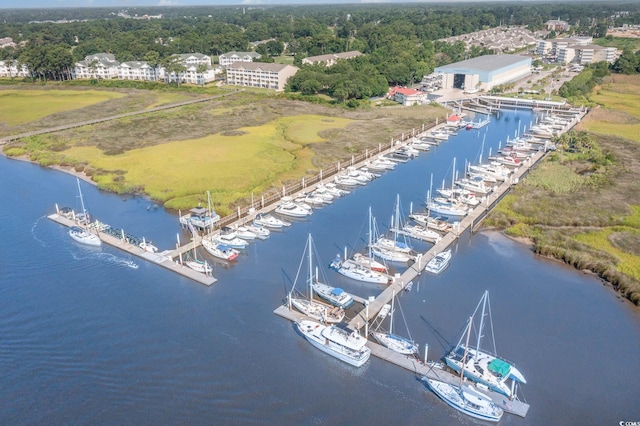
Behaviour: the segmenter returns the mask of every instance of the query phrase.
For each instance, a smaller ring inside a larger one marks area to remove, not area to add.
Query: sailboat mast
[[[395,292],[394,290],[392,294],[391,309],[390,323],[389,330],[389,335],[391,335],[393,334],[392,329],[393,331],[393,324],[394,310],[394,306]]]
[[[368,240],[369,238],[368,245],[368,256],[371,260],[372,256],[372,247],[371,249],[373,236],[372,235],[372,218],[371,207],[370,205],[368,210],[369,220],[369,233]]]
[[[467,333],[465,347],[464,355],[462,359],[462,365],[460,373],[460,388],[462,385],[463,379],[467,358],[469,340],[472,323],[473,317],[469,317],[467,329]]]
[[[452,179],[451,189],[453,193],[455,179],[456,167],[456,159],[454,156],[453,161]]]
[[[87,216],[86,215],[86,209],[84,204],[83,197],[81,190],[80,182],[78,178],[77,179],[77,183],[81,205],[83,215]]]
[[[308,239],[309,262],[309,300],[313,300],[313,289],[312,285],[313,281],[313,275],[312,254],[312,238],[310,233]]]
[[[479,328],[478,333],[476,351],[475,357],[476,359],[477,360],[481,345],[481,341],[484,321],[486,304],[488,296],[488,291],[485,291],[485,292],[483,296],[483,302],[481,315]]]

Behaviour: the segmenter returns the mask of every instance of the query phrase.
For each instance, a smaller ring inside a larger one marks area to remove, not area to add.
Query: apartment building
[[[251,62],[237,62],[226,66],[226,83],[230,85],[234,85],[259,88],[272,89],[278,91],[284,90],[287,80],[298,72],[298,67],[288,65],[271,63]]]

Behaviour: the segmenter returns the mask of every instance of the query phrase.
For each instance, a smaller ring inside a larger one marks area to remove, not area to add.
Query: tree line
[[[118,61],[145,60],[153,66],[180,67],[174,59],[176,54],[197,52],[214,56],[231,51],[253,51],[252,43],[259,42],[255,50],[263,55],[262,61],[268,62],[283,54],[294,56],[294,65],[302,66],[301,73],[290,81],[290,89],[307,93],[324,91],[338,99],[360,99],[385,93],[389,85],[407,85],[418,82],[437,66],[489,53],[486,49],[475,47],[468,51],[462,41],[451,45],[437,40],[502,25],[526,25],[531,29],[541,29],[547,20],[559,18],[572,23],[575,28],[594,29],[608,22],[610,17],[621,10],[631,11],[630,20],[640,12],[640,5],[625,3],[573,3],[569,4],[506,3],[494,4],[392,4],[293,6],[129,8],[127,14],[163,14],[163,19],[140,20],[117,17],[115,9],[58,9],[44,13],[40,10],[14,10],[0,12],[0,36],[11,36],[21,47],[0,49],[0,60],[9,60],[28,65],[36,77],[47,79],[65,79],[70,77],[74,63],[91,54],[102,52],[113,53]],[[347,61],[334,69],[300,65],[304,57],[341,52],[357,50],[367,55],[355,61]],[[69,23],[31,22],[45,17],[49,19],[78,19]]]

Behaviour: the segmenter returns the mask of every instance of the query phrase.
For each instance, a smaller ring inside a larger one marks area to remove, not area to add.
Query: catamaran
[[[445,357],[445,361],[448,366],[457,372],[464,371],[464,375],[472,381],[483,384],[493,390],[511,398],[515,397],[515,389],[516,383],[526,384],[526,380],[522,374],[512,363],[481,349],[481,345],[485,320],[485,316],[489,315],[493,345],[495,353],[495,344],[488,291],[485,291],[469,321],[473,321],[481,306],[479,324],[475,347],[471,347],[466,343],[462,343],[462,336],[458,343]]]

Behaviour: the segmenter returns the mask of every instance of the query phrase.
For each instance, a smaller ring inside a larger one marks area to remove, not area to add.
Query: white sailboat
[[[341,288],[331,286],[327,284],[319,282],[317,270],[316,268],[316,280],[312,284],[313,290],[318,296],[334,306],[346,309],[353,305],[354,301],[352,296]]]
[[[391,230],[394,238],[389,238],[379,235],[372,245],[372,250],[373,254],[387,261],[406,262],[412,258],[411,253],[411,247],[404,241],[398,241],[398,231],[400,228],[400,223],[399,196],[398,194],[395,209],[395,213],[391,218]]]
[[[74,214],[74,218],[78,225],[79,226],[72,226],[69,230],[69,236],[75,241],[82,244],[93,246],[101,246],[101,241],[98,235],[92,233],[86,228],[89,224],[90,220],[89,215],[86,209],[84,202],[79,180],[77,177],[77,183],[82,212],[78,214]]]
[[[319,322],[338,323],[344,319],[344,309],[325,304],[313,299],[314,290],[312,285],[314,280],[313,267],[313,251],[312,253],[313,241],[310,233],[309,235],[305,252],[308,254],[308,278],[307,283],[309,292],[309,296],[305,297],[301,295],[294,295],[295,287],[302,266],[305,258],[304,253],[303,254],[296,278],[287,298],[289,308],[294,307],[307,316]]]
[[[191,252],[193,254],[193,258],[190,257],[183,263],[188,267],[198,272],[208,275],[212,274],[212,268],[205,259],[205,261],[197,259],[197,252],[195,244],[196,237],[196,233],[194,228],[192,224],[190,224],[189,227],[192,233],[192,238],[193,244]]]
[[[382,345],[398,353],[408,355],[413,355],[418,353],[418,345],[410,339],[393,334],[394,303],[395,299],[395,291],[392,297],[392,302],[390,312],[390,317],[389,332],[387,333],[378,329],[371,332],[372,336]]]
[[[339,255],[331,262],[330,267],[339,273],[349,278],[360,281],[381,284],[386,284],[390,280],[386,274],[387,270],[385,265],[375,260],[372,255],[371,246],[373,238],[371,207],[369,207],[368,215],[369,231],[368,257],[360,253],[355,253],[352,259],[348,259],[345,247],[344,260]]]
[[[495,343],[488,291],[485,291],[470,320],[472,322],[482,305],[475,347],[469,347],[468,343],[462,344],[462,337],[457,345],[445,356],[445,361],[448,366],[457,372],[464,371],[464,375],[472,381],[483,384],[493,390],[511,398],[515,397],[515,389],[516,383],[526,383],[526,380],[520,371],[510,362],[498,357],[495,353]],[[485,318],[488,314],[491,328],[491,336],[493,340],[494,354],[490,353],[481,349],[481,345],[485,322]]]
[[[448,383],[434,378],[423,376],[422,380],[426,382],[429,388],[438,396],[450,406],[464,414],[478,419],[493,422],[498,422],[501,418],[503,414],[503,410],[492,402],[488,397],[469,386],[463,383],[464,366],[460,375],[459,384]],[[471,327],[471,317],[467,329],[467,344],[469,338]],[[468,354],[465,351],[464,358],[466,359]]]

